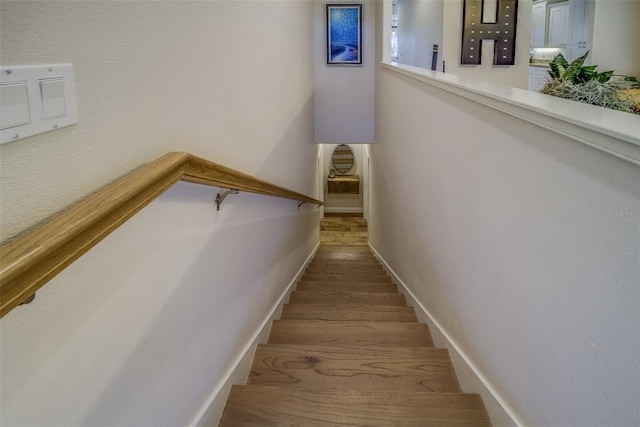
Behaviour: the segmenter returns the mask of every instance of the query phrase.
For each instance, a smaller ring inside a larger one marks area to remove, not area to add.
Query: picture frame
[[[326,4],[326,39],[327,65],[348,66],[362,66],[362,4]]]

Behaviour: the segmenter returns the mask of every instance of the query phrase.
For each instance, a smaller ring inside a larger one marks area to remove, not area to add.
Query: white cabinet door
[[[566,51],[565,59],[569,62],[571,62],[578,58],[587,53],[588,49],[586,43],[584,44],[577,45],[571,46],[567,46]]]
[[[588,19],[589,13],[587,0],[570,0],[569,19],[569,27],[567,33],[567,40],[566,59],[570,62],[583,55],[589,50],[589,45],[588,41],[589,31]]]
[[[546,1],[540,1],[542,2],[533,3],[532,8],[532,21],[531,42],[530,46],[533,48],[538,47],[545,47],[546,25]]]
[[[569,23],[569,7],[568,3],[560,3],[551,5],[548,9],[548,20],[547,47],[566,47],[567,41],[567,35]]]
[[[569,29],[567,35],[567,45],[576,45],[587,42],[587,9],[586,0],[570,0],[569,21]]]

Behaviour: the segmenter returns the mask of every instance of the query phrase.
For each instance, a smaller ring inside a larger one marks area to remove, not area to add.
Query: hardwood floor
[[[332,216],[328,214],[321,221],[321,243],[329,245],[346,244],[353,246],[364,246],[366,249],[367,241],[367,227],[366,220],[360,216]]]
[[[247,384],[233,387],[228,399],[220,425],[227,426],[491,426],[489,418],[479,395],[462,393],[447,350],[434,347],[427,325],[417,323],[415,311],[407,306],[404,299],[366,245],[366,220],[355,217],[322,219],[322,244],[282,311],[281,319],[273,322],[268,344],[258,346]]]

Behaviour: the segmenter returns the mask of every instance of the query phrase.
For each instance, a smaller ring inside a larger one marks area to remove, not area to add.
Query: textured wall
[[[305,145],[313,118],[312,41],[309,28],[312,17],[311,5],[304,2],[259,1],[169,2],[60,2],[2,1],[1,60],[3,65],[67,62],[74,64],[80,123],[74,127],[2,146],[2,226],[3,240],[118,176],[169,151],[187,151],[305,192],[313,178],[308,172],[316,147]]]
[[[315,95],[314,99],[315,115],[315,143],[373,143],[374,97],[373,93],[375,63],[374,59],[375,9],[377,2],[370,0],[363,1],[362,23],[363,65],[355,67],[326,66],[326,21],[325,2],[313,1],[314,15],[314,63]],[[330,1],[331,4],[354,3],[349,0]]]
[[[382,70],[378,73],[376,85],[376,144],[370,147],[372,160],[369,225],[371,243],[471,360],[475,366],[527,425],[638,426],[640,330],[640,168],[560,135],[444,91]]]
[[[74,64],[79,113],[79,125],[1,146],[2,239],[7,239],[132,169],[169,151],[188,151],[310,195],[317,193],[316,147],[313,143],[313,110],[312,3],[292,1],[224,2],[1,2],[1,63],[7,65],[69,62]],[[31,305],[17,308],[1,320],[1,425],[185,425],[193,421],[259,325],[317,242],[317,208],[289,201],[248,194],[229,196],[218,213],[213,202],[216,189],[181,182],[146,208],[46,286]]]
[[[640,77],[640,50],[636,42],[640,39],[640,28],[638,24],[640,17],[640,1],[616,0],[612,1],[595,1],[594,8],[593,35],[590,59],[591,63],[597,65],[600,72],[613,70],[618,74]]]

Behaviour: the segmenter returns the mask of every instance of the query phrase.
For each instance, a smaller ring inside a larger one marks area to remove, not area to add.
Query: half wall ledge
[[[384,71],[396,73],[460,96],[547,129],[637,165],[640,165],[640,116],[546,95],[530,91],[462,77],[403,64],[382,62],[380,67]]]

